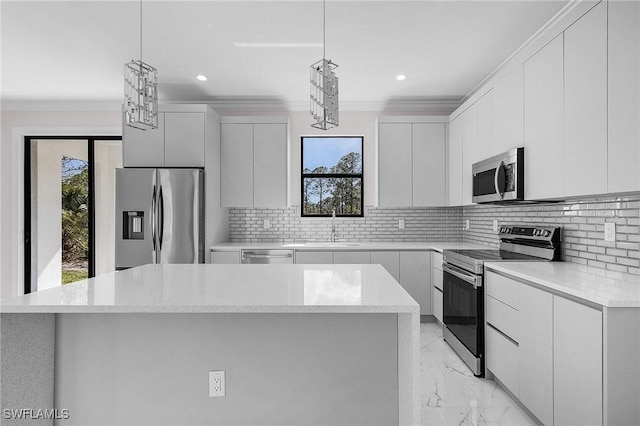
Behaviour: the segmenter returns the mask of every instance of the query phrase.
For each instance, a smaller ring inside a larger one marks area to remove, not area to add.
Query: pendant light
[[[157,69],[142,61],[142,0],[140,0],[140,59],[136,61],[133,60],[124,66],[124,120],[126,125],[132,127],[143,130],[154,129],[158,128],[158,108],[157,85]]]
[[[323,0],[323,59],[311,65],[310,80],[310,112],[315,121],[311,126],[319,129],[326,130],[339,125],[338,90],[338,78],[333,71],[339,66],[326,58],[326,0]]]

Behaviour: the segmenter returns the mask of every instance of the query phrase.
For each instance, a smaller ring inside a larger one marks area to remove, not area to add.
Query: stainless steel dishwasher
[[[241,251],[241,264],[293,264],[294,256],[294,250],[276,249],[249,249]]]

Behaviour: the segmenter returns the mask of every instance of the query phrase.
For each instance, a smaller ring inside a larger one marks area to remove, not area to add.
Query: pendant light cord
[[[140,0],[140,60],[142,63],[142,55],[143,37],[142,20],[143,22],[142,15],[142,0]]]
[[[323,0],[323,59],[326,59],[326,0]]]

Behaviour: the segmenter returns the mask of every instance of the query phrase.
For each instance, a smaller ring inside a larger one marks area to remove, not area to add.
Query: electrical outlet
[[[604,240],[606,241],[615,242],[616,240],[616,236],[615,223],[605,223],[604,226]]]
[[[493,231],[496,232],[498,231],[498,220],[493,220]]]
[[[404,219],[400,219],[398,222],[398,225],[399,229],[404,229],[405,227],[405,221]]]
[[[470,220],[468,219],[467,218],[464,222],[463,226],[464,230],[469,230],[470,228]]]
[[[268,219],[264,219],[263,226],[264,229],[269,229],[270,227],[270,220]]]
[[[225,371],[209,371],[209,397],[224,397],[226,394]]]

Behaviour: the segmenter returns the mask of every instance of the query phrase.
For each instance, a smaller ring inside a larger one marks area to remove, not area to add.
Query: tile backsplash
[[[493,231],[493,220],[498,220],[499,225],[519,224],[531,226],[540,225],[563,227],[562,240],[562,260],[636,275],[640,275],[640,196],[621,198],[610,198],[575,200],[559,203],[512,205],[482,205],[464,206],[463,211],[463,220],[470,220],[470,229],[463,232],[463,241],[489,245],[497,247],[499,243],[497,232]],[[604,222],[612,222],[616,224],[616,242],[604,241]]]
[[[335,218],[335,224],[338,238],[350,241],[377,242],[456,241],[462,241],[462,207],[412,208],[378,208],[366,207],[364,218]],[[277,241],[292,242],[297,240],[316,241],[329,241],[331,236],[331,218],[301,218],[298,207],[281,209],[251,208],[252,209],[230,208],[229,215],[230,241],[251,242],[262,242]],[[398,223],[401,219],[405,221],[405,229],[399,229]],[[269,220],[269,228],[265,228],[265,220]]]
[[[499,243],[497,232],[493,231],[493,219],[498,220],[498,225],[518,224],[556,226],[563,226],[562,241],[562,260],[640,276],[640,195],[625,197],[593,198],[554,203],[545,203],[510,205],[476,205],[461,207],[408,208],[367,208],[364,218],[337,218],[335,224],[339,239],[351,241],[374,242],[463,241],[497,247]],[[331,218],[302,218],[297,207],[281,209],[250,208],[233,208],[229,210],[230,241],[238,242],[307,241],[329,241],[331,234]],[[604,222],[616,223],[616,242],[604,242]],[[470,230],[462,231],[462,224],[467,218],[470,222]],[[400,230],[397,223],[402,218],[405,222],[405,228]],[[264,220],[269,220],[269,228],[264,227]]]

